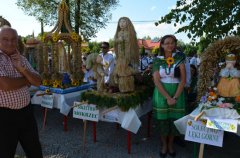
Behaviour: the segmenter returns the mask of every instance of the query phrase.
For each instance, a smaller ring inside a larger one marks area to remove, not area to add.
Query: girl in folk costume
[[[114,45],[116,56],[116,66],[114,71],[115,77],[115,79],[118,84],[120,92],[129,92],[134,91],[134,74],[138,72],[139,58],[139,51],[137,39],[135,30],[133,25],[129,18],[125,17],[121,17],[118,22],[118,24],[116,32],[114,39]]]
[[[153,95],[153,111],[155,119],[157,120],[158,128],[160,132],[162,145],[163,145],[160,151],[160,157],[166,157],[167,153],[173,157],[176,155],[173,145],[174,137],[180,135],[176,128],[174,124],[175,120],[184,116],[185,114],[185,103],[184,88],[186,81],[185,59],[185,55],[180,52],[176,52],[176,48],[177,40],[174,35],[167,35],[161,38],[160,45],[160,51],[163,55],[153,61],[153,76],[155,87]]]
[[[240,76],[240,71],[236,68],[234,67],[236,63],[236,58],[235,54],[228,54],[225,59],[226,61],[226,67],[222,69],[221,68],[220,74],[221,78],[219,82],[217,87],[219,95],[225,97],[233,97],[240,96],[240,84],[239,80]]]

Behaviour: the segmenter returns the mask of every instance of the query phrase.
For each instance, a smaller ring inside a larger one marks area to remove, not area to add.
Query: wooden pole
[[[43,125],[43,130],[45,128],[46,124],[47,111],[47,108],[44,108],[44,112]]]
[[[203,151],[204,153],[204,144],[201,143],[200,146],[199,153],[199,157],[197,158],[203,158],[203,153],[204,155]]]
[[[204,150],[204,144],[201,143],[200,146],[199,153],[199,157],[197,158],[203,158]],[[194,119],[194,121],[198,121],[204,113],[204,111],[203,111],[197,115]]]
[[[86,134],[87,124],[87,120],[83,120],[84,124],[84,131],[83,135],[84,133],[83,138],[83,147],[85,150],[86,138]]]

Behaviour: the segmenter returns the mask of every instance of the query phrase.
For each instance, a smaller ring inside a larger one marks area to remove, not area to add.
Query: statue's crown
[[[235,54],[229,53],[231,54],[228,54],[225,58],[226,61],[235,61],[236,59],[236,58]]]

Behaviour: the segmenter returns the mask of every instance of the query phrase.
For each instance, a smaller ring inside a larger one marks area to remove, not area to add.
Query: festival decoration
[[[143,86],[145,87],[138,87],[134,92],[128,93],[100,93],[97,91],[87,91],[82,93],[81,100],[87,100],[89,104],[94,104],[98,106],[96,107],[103,108],[108,108],[113,107],[117,105],[122,111],[127,111],[131,108],[134,108],[140,105],[150,97],[152,96],[153,91],[152,87],[147,87]]]
[[[68,20],[68,15],[69,9],[65,1],[66,0],[62,0],[58,8],[58,19],[57,23],[53,29],[49,32],[45,32],[42,37],[43,47],[43,53],[42,57],[43,62],[41,65],[43,68],[42,79],[43,77],[43,85],[47,86],[51,86],[55,88],[65,88],[66,86],[62,81],[64,78],[64,73],[66,76],[66,72],[71,78],[71,85],[68,83],[68,86],[78,86],[82,84],[83,76],[82,68],[81,67],[82,63],[81,56],[81,37],[77,33],[73,31]],[[62,31],[63,29],[67,31]],[[67,51],[65,50],[67,47]]]
[[[116,32],[114,39],[114,43],[116,56],[116,65],[113,73],[115,82],[122,93],[133,92],[135,89],[134,80],[134,76],[137,72],[138,74],[139,56],[139,52],[138,43],[137,41],[135,29],[131,21],[128,17],[121,17],[118,22],[118,24]]]
[[[202,54],[201,59],[198,87],[198,105],[202,112],[204,111],[215,108],[223,112],[223,109],[226,109],[225,112],[231,112],[235,109],[240,113],[240,89],[238,88],[239,82],[239,78],[233,77],[235,78],[229,77],[230,74],[229,69],[234,70],[234,75],[239,76],[239,70],[236,68],[234,68],[234,64],[237,60],[240,52],[240,37],[228,37],[223,40],[217,41],[209,46]],[[226,67],[222,69],[223,64],[221,63],[223,58],[226,60]],[[228,89],[230,82],[232,88]],[[210,112],[206,114],[212,115]],[[237,82],[233,84],[231,82]],[[224,116],[218,116],[221,117],[226,117]],[[217,77],[220,76],[221,78]],[[224,115],[226,114],[221,113]]]
[[[207,91],[207,89],[216,76],[218,76],[217,74],[219,73],[220,69],[218,66],[221,62],[225,57],[227,52],[235,52],[236,56],[239,56],[240,50],[240,37],[236,36],[232,36],[234,37],[227,37],[223,40],[219,40],[209,45],[209,47],[205,49],[205,50],[201,56],[201,63],[199,69],[198,91],[198,101],[200,100],[202,96],[204,96]]]

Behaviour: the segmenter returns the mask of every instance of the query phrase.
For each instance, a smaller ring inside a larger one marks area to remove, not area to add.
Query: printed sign
[[[42,98],[41,106],[43,107],[52,109],[53,107],[53,95],[43,95]]]
[[[98,122],[99,118],[99,110],[97,110],[96,105],[90,104],[83,104],[79,102],[74,102],[73,115],[74,119],[75,118],[86,120],[94,121]]]
[[[110,109],[111,110],[107,109],[103,111],[102,110],[102,114],[103,114],[101,119],[107,122],[116,122],[120,123],[120,109],[116,107],[111,108],[113,109],[110,108]]]
[[[230,132],[237,133],[237,130],[238,120],[226,119],[214,119],[208,118],[207,121],[207,127],[209,128],[221,130]]]
[[[224,131],[215,129],[207,128],[206,125],[206,121],[200,121],[188,120],[187,125],[187,129],[185,135],[185,140],[201,143],[206,144],[222,147],[223,139],[223,135]]]

